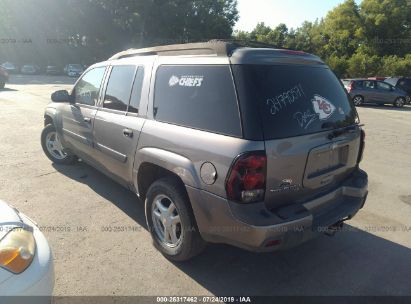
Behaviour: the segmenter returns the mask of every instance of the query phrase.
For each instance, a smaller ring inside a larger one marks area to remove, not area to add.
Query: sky
[[[314,21],[326,16],[327,12],[345,0],[238,0],[238,6],[240,18],[235,27],[235,30],[240,30],[251,31],[258,22],[263,22],[270,27],[274,27],[281,23],[285,23],[290,28],[295,28],[299,26],[305,21]],[[361,2],[361,0],[356,0],[357,4]]]

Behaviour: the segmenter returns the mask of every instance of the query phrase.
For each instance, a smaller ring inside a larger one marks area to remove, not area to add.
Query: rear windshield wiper
[[[347,133],[350,133],[356,130],[357,128],[362,126],[363,125],[354,124],[356,125],[352,125],[334,130],[328,135],[328,139],[331,140],[340,136]],[[322,127],[325,128],[330,128],[328,127],[332,124],[330,123],[324,123]],[[325,126],[326,125],[328,126]]]

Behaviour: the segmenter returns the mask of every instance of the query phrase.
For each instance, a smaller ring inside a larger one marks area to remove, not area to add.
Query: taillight
[[[348,87],[348,90],[347,90],[349,94],[354,88],[354,84],[352,81]]]
[[[232,201],[243,203],[250,203],[264,200],[266,185],[266,176],[267,158],[265,152],[260,151],[243,154],[237,157],[232,166],[226,180],[226,188],[227,198]]]
[[[361,129],[361,138],[359,152],[357,162],[358,165],[361,161],[362,160],[365,147],[365,135],[366,137],[364,130]]]

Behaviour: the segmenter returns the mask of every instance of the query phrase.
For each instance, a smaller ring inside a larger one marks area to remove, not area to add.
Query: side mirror
[[[67,90],[61,90],[54,92],[51,96],[51,100],[54,102],[60,102],[58,103],[67,102],[71,102],[72,100],[72,99]]]

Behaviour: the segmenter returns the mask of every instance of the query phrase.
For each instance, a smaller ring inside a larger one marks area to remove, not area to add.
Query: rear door
[[[376,86],[376,82],[372,80],[365,80],[363,83],[363,90],[364,100],[367,102],[377,102],[378,100],[378,96]]]
[[[288,204],[302,202],[311,198],[323,191],[329,191],[350,174],[356,168],[360,139],[360,131],[356,124],[357,114],[355,108],[349,100],[340,82],[326,66],[308,65],[297,65],[248,65],[233,67],[235,76],[244,77],[242,83],[247,86],[248,96],[239,96],[259,108],[267,155],[267,179],[266,202],[269,208],[274,208]],[[353,128],[346,132],[341,132],[345,127]]]
[[[139,108],[145,74],[145,65],[116,65],[112,67],[108,80],[102,104],[96,115],[94,126],[94,135],[98,161],[105,170],[116,177],[125,182],[131,181],[131,174],[135,153],[141,130],[145,120],[139,116]]]

